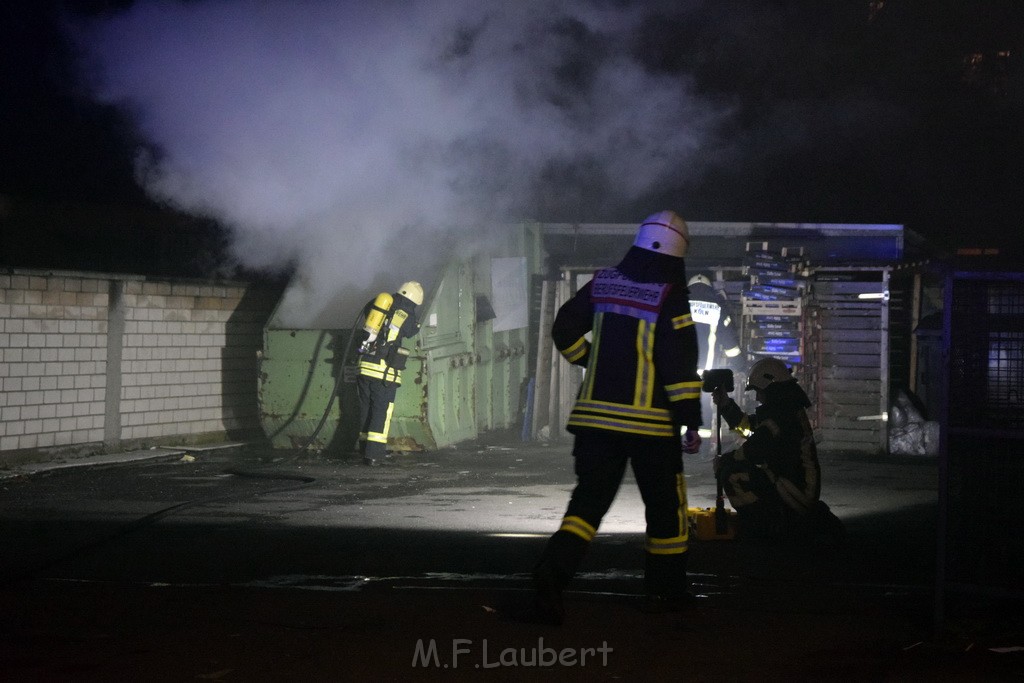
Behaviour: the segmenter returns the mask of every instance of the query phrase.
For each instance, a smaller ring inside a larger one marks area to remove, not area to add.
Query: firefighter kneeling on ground
[[[415,311],[423,300],[423,288],[418,282],[412,281],[403,284],[394,295],[382,292],[364,308],[364,332],[368,335],[359,348],[359,372],[357,383],[360,411],[360,428],[358,449],[364,465],[377,466],[387,455],[386,446],[395,399],[409,352],[402,345],[402,341],[415,335],[419,329]]]
[[[750,367],[746,389],[753,390],[759,404],[754,414],[745,414],[723,388],[716,389],[711,397],[729,426],[747,438],[735,451],[714,458],[714,470],[738,516],[738,531],[741,536],[777,539],[791,538],[834,543],[842,539],[844,532],[843,524],[820,499],[821,473],[813,431],[806,412],[811,402],[785,363],[777,358],[764,357]]]

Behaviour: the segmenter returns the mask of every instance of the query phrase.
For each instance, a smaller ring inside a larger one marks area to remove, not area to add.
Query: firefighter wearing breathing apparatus
[[[818,537],[834,541],[843,536],[842,523],[820,499],[821,473],[813,431],[806,410],[812,404],[785,362],[773,357],[762,357],[750,367],[746,389],[753,390],[759,404],[754,414],[746,414],[722,388],[713,392],[713,400],[729,426],[747,438],[738,448],[714,460],[714,470],[737,514],[740,534],[751,537],[774,538]]]
[[[360,408],[359,450],[364,465],[375,466],[386,456],[386,446],[395,399],[409,352],[401,343],[405,339],[414,336],[419,330],[415,309],[423,303],[423,288],[417,281],[405,282],[394,295],[382,292],[364,308],[364,321],[363,330],[366,336],[359,349],[357,388]]]
[[[687,432],[686,449],[699,448],[701,382],[697,372],[697,341],[687,298],[684,256],[690,239],[685,221],[672,211],[662,211],[647,218],[639,227],[634,244],[616,267],[600,270],[558,312],[551,331],[553,342],[567,362],[587,368],[583,382],[566,426],[574,436],[574,469],[577,481],[559,528],[550,538],[534,571],[535,599],[524,619],[555,624],[562,622],[561,592],[576,572],[620,486],[628,462],[631,466],[646,507],[645,582],[646,605],[659,611],[680,609],[689,599],[686,564],[688,547],[687,502],[682,460],[684,428]]]

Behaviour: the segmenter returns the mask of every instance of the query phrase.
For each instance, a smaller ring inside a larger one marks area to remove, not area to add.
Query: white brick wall
[[[229,389],[232,369],[224,363],[229,324],[235,330],[232,342],[255,352],[261,343],[262,327],[258,320],[244,321],[245,312],[237,310],[245,291],[244,286],[215,286],[158,282],[128,282],[125,291],[126,321],[122,362],[122,439],[131,440],[226,431],[244,427],[243,418],[254,420],[257,416],[251,411],[243,417],[231,416],[227,407],[254,397],[233,396]]]
[[[60,274],[0,273],[0,451],[44,448],[102,441],[105,403],[108,281],[85,275]]]
[[[236,430],[259,430],[256,396],[256,352],[262,344],[262,328],[273,304],[269,297],[253,297],[256,303],[247,303],[248,286],[244,284],[200,284],[81,273],[35,273],[31,271],[0,272],[0,452],[96,446],[104,441],[106,412],[112,404],[120,420],[120,442],[161,442]],[[123,282],[124,333],[120,339],[107,339],[110,283]],[[120,396],[106,396],[108,343],[120,343]]]

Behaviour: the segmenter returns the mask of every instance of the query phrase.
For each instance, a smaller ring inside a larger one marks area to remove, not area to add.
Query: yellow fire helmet
[[[649,216],[639,227],[634,243],[637,247],[675,257],[682,257],[686,254],[689,242],[688,225],[675,211],[665,210]]]
[[[408,281],[399,288],[398,293],[411,301],[418,306],[423,303],[424,293],[422,286],[417,281]]]

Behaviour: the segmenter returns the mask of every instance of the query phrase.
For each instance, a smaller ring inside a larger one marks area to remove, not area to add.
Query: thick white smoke
[[[642,15],[628,3],[532,0],[377,0],[369,3],[328,0],[205,0],[182,2],[141,0],[126,11],[92,24],[84,35],[100,99],[129,106],[156,154],[140,155],[139,178],[153,195],[191,213],[214,217],[232,229],[236,257],[250,267],[272,269],[295,263],[299,276],[282,311],[288,325],[306,326],[342,293],[350,293],[354,311],[370,294],[416,276],[431,281],[423,271],[451,257],[450,244],[485,239],[488,228],[532,217],[556,205],[579,220],[595,220],[595,212],[650,192],[659,183],[682,180],[694,169],[719,112],[693,95],[685,78],[651,74],[631,57]],[[558,169],[573,169],[577,179],[562,188]],[[579,168],[594,191],[580,193]],[[403,248],[385,254],[395,242]]]

